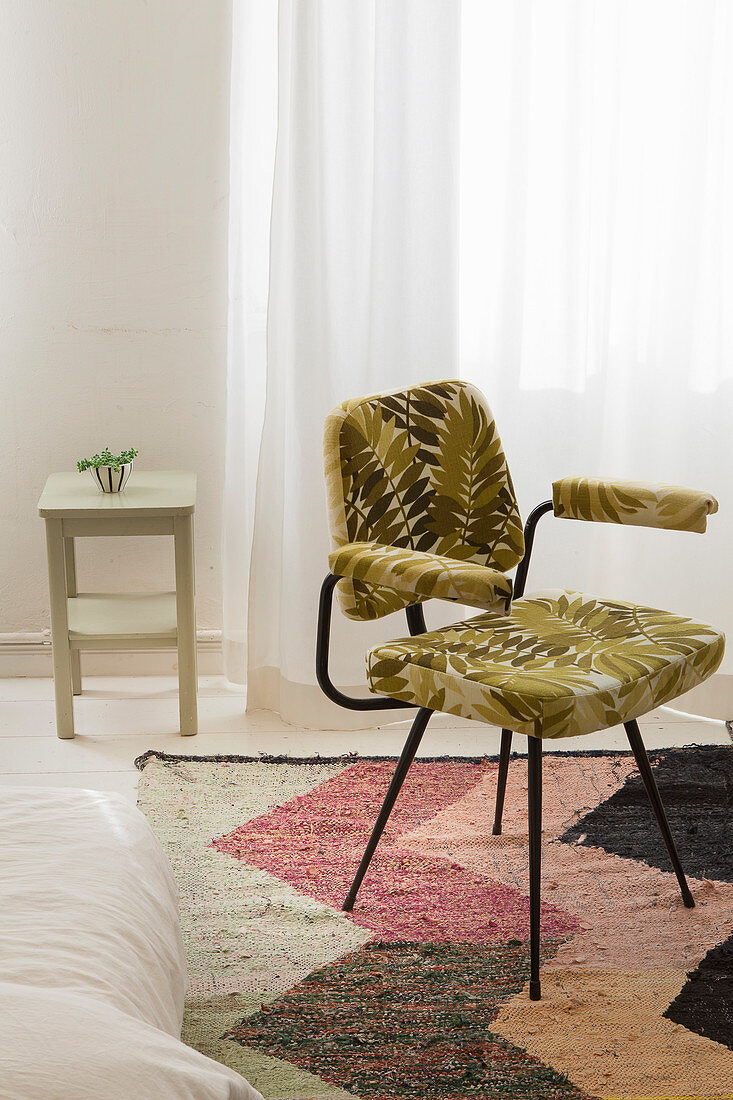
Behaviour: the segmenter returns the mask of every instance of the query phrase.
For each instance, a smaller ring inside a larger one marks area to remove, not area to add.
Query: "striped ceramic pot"
[[[105,493],[116,493],[123,490],[128,481],[133,469],[133,462],[122,464],[118,469],[105,465],[97,467],[90,467],[90,472],[96,485]]]

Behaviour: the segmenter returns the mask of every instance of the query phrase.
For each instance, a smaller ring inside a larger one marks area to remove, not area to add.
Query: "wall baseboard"
[[[155,648],[131,650],[89,650],[82,654],[82,673],[88,675],[117,676],[171,675],[177,673],[176,649]],[[50,631],[0,634],[0,678],[52,676]],[[343,711],[329,703],[315,685],[288,685],[287,699],[296,687],[298,724],[319,729],[360,728],[399,720],[392,711],[376,712],[377,718]],[[733,721],[733,674],[717,673],[707,681],[670,704],[673,709],[697,716],[726,721]],[[218,630],[198,630],[197,635],[198,670],[200,675],[221,675],[223,671],[222,632]],[[254,672],[251,694],[258,699],[257,706],[277,710],[283,707],[279,670],[261,669]]]
[[[729,722],[733,719],[733,674],[723,673],[716,673],[706,681],[669,704],[672,709],[698,716]]]
[[[82,675],[122,676],[169,675],[177,673],[177,654],[173,647],[129,650],[89,650],[81,654]],[[43,632],[0,634],[0,678],[23,677],[51,677],[52,670],[50,631]],[[221,630],[198,630],[197,636],[198,670],[200,675],[219,675],[223,672]]]

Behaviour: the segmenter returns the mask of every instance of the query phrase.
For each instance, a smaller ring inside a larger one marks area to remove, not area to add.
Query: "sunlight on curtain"
[[[517,381],[522,389],[568,388],[582,393],[589,377],[604,370],[604,351],[623,341],[638,366],[707,394],[733,375],[733,266],[729,259],[733,233],[733,208],[725,185],[733,169],[733,6],[726,2],[664,0],[547,2],[464,0],[462,75],[462,349],[466,366],[478,365],[506,330],[521,324]],[[634,323],[634,343],[628,343],[629,319]]]
[[[530,584],[576,587],[676,609],[733,629],[733,595],[726,580],[733,527],[733,481],[729,443],[733,410],[733,104],[733,6],[725,0],[512,0],[462,0],[460,341],[462,374],[486,391],[497,415],[524,512],[549,495],[551,479],[572,473],[601,473],[702,486],[718,495],[722,508],[703,537],[555,522],[541,535]]]

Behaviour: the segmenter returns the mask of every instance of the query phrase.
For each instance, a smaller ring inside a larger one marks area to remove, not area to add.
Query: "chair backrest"
[[[503,449],[490,408],[482,394],[468,383],[450,380],[424,384],[405,390],[379,394],[345,402],[327,416],[324,437],[324,457],[332,548],[356,541],[371,541],[430,552],[490,566],[506,573],[522,558],[524,546],[521,519]],[[374,619],[405,607],[414,600],[382,588],[356,581],[342,580],[337,589],[342,610],[353,619]]]

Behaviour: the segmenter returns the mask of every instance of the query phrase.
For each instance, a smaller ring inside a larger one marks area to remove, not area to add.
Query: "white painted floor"
[[[365,755],[394,755],[400,752],[409,723],[402,722],[369,730],[341,732],[304,730],[283,722],[277,715],[263,711],[245,715],[244,694],[220,677],[199,677],[200,734],[183,738],[177,733],[177,683],[173,677],[88,677],[83,694],[75,699],[76,738],[64,742],[56,738],[52,680],[45,678],[0,679],[0,785],[74,786],[118,792],[135,801],[138,775],[134,759],[150,749],[185,755],[237,754],[250,756],[265,753],[295,756],[336,755],[353,752]],[[497,754],[500,732],[492,727],[436,715],[422,741],[420,756]],[[640,721],[647,749],[689,744],[731,744],[724,723],[698,719],[663,708]],[[601,748],[629,748],[622,727],[584,737],[544,743],[546,751]],[[526,739],[516,735],[514,748],[524,752]]]

